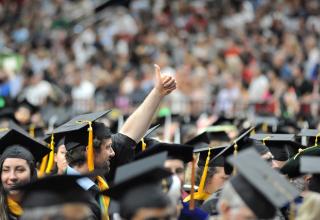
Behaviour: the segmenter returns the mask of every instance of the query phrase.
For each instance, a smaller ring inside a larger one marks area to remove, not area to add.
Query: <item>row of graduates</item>
[[[78,116],[59,127],[47,139],[53,144],[54,137],[58,140],[57,149],[65,147],[68,165],[63,174],[37,178],[36,164],[54,152],[29,136],[26,132],[14,124],[1,130],[0,142],[1,146],[1,176],[3,192],[9,219],[118,219],[138,219],[231,219],[235,218],[244,219],[295,219],[299,205],[303,203],[303,197],[309,194],[301,194],[282,174],[294,178],[308,173],[315,174],[309,179],[310,185],[309,190],[318,192],[319,158],[306,156],[317,156],[319,152],[318,140],[319,132],[315,130],[303,130],[300,135],[311,136],[315,146],[298,150],[302,145],[295,141],[295,134],[257,134],[254,127],[248,129],[226,146],[211,147],[210,139],[227,140],[226,132],[217,131],[206,131],[183,144],[164,143],[148,136],[157,128],[152,128],[139,143],[127,148],[130,139],[122,133],[112,135],[108,127],[96,121],[111,111],[102,111]],[[133,157],[117,168],[110,189],[103,176],[109,176],[112,166],[111,162],[120,162],[111,160],[119,152],[117,146],[127,154],[130,150]],[[192,167],[190,196],[183,192],[184,174],[188,163]],[[196,160],[199,177],[198,187],[195,192]],[[199,158],[195,160],[194,153],[199,153]],[[121,143],[118,139],[129,140]],[[210,175],[210,169],[216,170]],[[93,154],[89,160],[91,149]],[[182,197],[185,203],[181,203]]]
[[[231,219],[235,216],[239,219],[251,219],[294,218],[299,205],[302,201],[301,193],[286,180],[278,171],[293,179],[306,173],[317,173],[316,158],[300,158],[307,155],[318,155],[318,130],[305,130],[299,135],[312,137],[308,145],[313,147],[304,147],[295,141],[295,134],[254,134],[254,128],[250,128],[235,138],[231,143],[226,131],[216,130],[207,130],[184,144],[169,144],[145,137],[152,118],[163,97],[175,89],[175,81],[170,77],[162,76],[159,69],[156,69],[156,86],[138,109],[126,121],[119,133],[111,134],[110,129],[98,120],[106,116],[110,111],[97,112],[78,116],[57,128],[45,140],[50,144],[50,148],[31,138],[24,130],[13,124],[0,130],[1,195],[1,219],[102,219],[117,218],[118,214],[123,219],[205,219],[212,218]],[[55,152],[59,175],[43,177],[47,173],[51,172]],[[191,188],[183,188],[187,167],[191,168]],[[317,174],[309,178],[310,190],[317,191]],[[230,142],[225,146],[212,145],[212,140]],[[199,154],[199,159],[194,159],[194,153]],[[198,187],[195,191],[195,181]]]

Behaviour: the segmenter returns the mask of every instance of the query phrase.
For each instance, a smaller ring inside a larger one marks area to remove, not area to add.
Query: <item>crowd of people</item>
[[[316,0],[281,0],[277,1],[257,0],[178,0],[174,1],[156,0],[63,0],[0,0],[0,216],[0,220],[63,219],[69,220],[92,219],[124,219],[128,220],[167,219],[191,220],[219,219],[223,220],[242,219],[318,219],[319,190],[320,120],[320,90],[319,86],[320,56],[319,44],[320,30],[320,3]]]

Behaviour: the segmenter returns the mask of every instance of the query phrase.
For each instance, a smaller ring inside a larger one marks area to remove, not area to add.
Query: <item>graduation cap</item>
[[[278,127],[279,122],[278,118],[273,116],[256,116],[252,121],[255,126],[257,131],[261,131],[265,133],[270,132],[275,132],[277,129],[277,125]]]
[[[162,152],[162,153],[155,155],[118,167],[115,177],[114,185],[102,193],[118,201],[120,205],[120,213],[121,217],[130,219],[129,215],[135,213],[140,207],[164,207],[170,205],[170,200],[164,193],[161,186],[161,181],[165,178],[172,175],[171,172],[164,168],[164,163],[167,157],[167,152]]]
[[[299,191],[292,185],[281,175],[270,167],[263,159],[261,159],[259,154],[252,149],[245,149],[236,156],[229,157],[228,161],[237,167],[239,173],[230,179],[230,182],[238,194],[259,219],[266,219],[273,218],[276,213],[276,208],[280,209],[289,203],[294,202],[294,199],[299,196]]]
[[[193,157],[193,148],[192,146],[180,144],[164,143],[159,142],[159,143],[148,149],[140,153],[135,156],[135,160],[139,159],[162,152],[166,151],[168,154],[168,159],[177,159],[181,160],[185,163],[192,161]]]
[[[215,160],[212,159],[227,147],[225,146],[219,146],[217,147],[206,147],[194,150],[194,153],[199,153],[199,155],[198,166],[201,167],[205,166],[207,158],[208,160],[209,158],[209,162],[208,166],[211,167],[218,167],[216,166],[223,167],[224,165],[224,157],[215,158],[217,159]],[[210,155],[209,153],[210,150]]]
[[[315,146],[319,146],[320,144],[320,131],[316,129],[303,129],[296,135],[299,137],[308,137],[309,139],[308,145]]]
[[[320,156],[320,147],[316,146],[313,147],[309,147],[301,150],[294,156],[289,159],[283,166],[280,170],[281,172],[282,173],[289,176],[289,178],[294,178],[299,176],[303,174],[300,171],[300,160],[302,156]]]
[[[315,156],[302,156],[300,160],[301,165],[300,166],[300,172],[303,173],[308,174],[312,174],[312,177],[309,179],[308,184],[308,190],[320,193],[320,171],[319,166],[320,158]]]
[[[194,150],[194,153],[199,153],[198,167],[203,167],[203,170],[201,176],[200,182],[198,187],[198,191],[194,194],[194,200],[204,201],[208,199],[210,195],[210,194],[206,193],[204,189],[208,171],[209,166],[210,167],[224,167],[225,165],[225,158],[221,157],[220,157],[213,161],[213,157],[226,148],[224,147],[215,147],[211,148],[209,147],[205,147],[203,148]],[[191,194],[184,199],[184,202],[189,202],[191,199]]]
[[[135,147],[135,154],[137,154],[144,151],[148,148],[152,147],[156,144],[160,142],[152,138],[151,137],[158,128],[159,128],[160,124],[159,124],[152,127],[147,131],[143,137]]]
[[[32,138],[24,131],[20,128],[16,127],[13,124],[11,128],[0,128],[0,151],[1,157],[10,156],[8,155],[27,156],[25,155],[21,155],[24,154],[24,150],[22,148],[26,149],[33,155],[35,162],[39,162],[46,155],[50,152],[50,149],[43,145],[43,144]]]
[[[320,162],[320,158],[315,156],[302,156],[300,160],[300,172],[303,173],[320,174],[320,168],[319,166]]]
[[[18,187],[19,190],[23,190],[22,207],[25,208],[46,207],[50,206],[59,205],[67,203],[84,203],[90,205],[94,199],[90,193],[78,185],[77,181],[86,176],[80,175],[56,175],[42,178]]]
[[[112,110],[106,110],[108,111],[103,111],[85,114],[76,116],[68,122],[55,129],[54,134],[65,133],[65,144],[67,151],[74,149],[80,146],[88,146],[88,153],[87,160],[89,171],[94,171],[94,157],[93,140],[93,136],[104,138],[110,138],[111,133],[109,128],[108,128],[102,123],[95,122],[99,119],[103,117],[108,114]]]
[[[305,147],[300,144],[294,141],[295,137],[294,134],[255,134],[250,136],[251,139],[255,140],[260,141],[269,148],[274,157],[275,160],[282,161],[287,161],[290,157],[294,155],[298,152],[300,148]]]
[[[251,127],[245,131],[239,136],[229,145],[217,155],[212,159],[217,161],[219,157],[223,157],[226,158],[231,155],[237,155],[239,151],[243,150],[244,149],[252,147],[261,155],[265,154],[265,153],[269,152],[269,149],[264,145],[263,144],[253,140],[249,139],[250,134],[254,131],[255,127]],[[225,173],[227,174],[231,174],[233,170],[233,169],[226,160],[224,167],[225,167]]]
[[[185,144],[193,146],[195,149],[199,149],[213,145],[218,145],[218,142],[228,142],[231,140],[226,132],[227,131],[221,130],[209,129],[197,135],[191,139],[186,142],[185,143]]]

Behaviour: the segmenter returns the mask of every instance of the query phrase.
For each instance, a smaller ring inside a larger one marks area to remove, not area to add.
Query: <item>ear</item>
[[[229,204],[225,201],[221,201],[219,204],[219,209],[222,215],[226,215],[229,211],[230,209]]]
[[[57,153],[54,153],[54,162],[57,163]]]

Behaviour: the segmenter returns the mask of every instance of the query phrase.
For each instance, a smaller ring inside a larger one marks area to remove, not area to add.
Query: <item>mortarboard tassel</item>
[[[234,153],[233,151],[234,156],[237,156],[238,152],[238,147],[237,142],[234,142]],[[235,166],[233,167],[233,171],[232,175],[235,176],[237,174],[237,170]]]
[[[316,136],[315,141],[315,146],[318,146],[318,138],[320,137],[320,133],[319,132]]]
[[[194,198],[195,190],[195,166],[196,160],[193,154],[192,164],[191,177],[191,190],[190,195],[189,210],[194,210],[195,208],[195,202]]]
[[[267,137],[263,138],[262,142],[264,146],[265,145],[266,147],[266,143],[265,142],[272,137],[268,136]]]
[[[210,195],[204,191],[205,183],[207,176],[207,174],[209,166],[211,150],[211,148],[210,147],[207,156],[206,161],[201,178],[199,185],[198,190],[194,195],[194,199],[203,201],[207,199]],[[190,201],[191,197],[191,194],[184,199],[184,202],[186,202]]]
[[[264,123],[262,125],[262,131],[265,133],[269,132],[268,131],[268,124]]]
[[[32,123],[29,127],[29,135],[34,138],[35,136],[35,125],[33,124]]]
[[[45,172],[48,159],[48,155],[49,154],[45,155],[45,158],[44,156],[41,162],[39,171],[38,176],[41,177],[42,177]]]
[[[147,146],[145,142],[144,143],[144,138],[142,138],[141,141],[142,144],[141,145],[142,150],[141,148],[142,152],[145,151]]]
[[[90,172],[94,170],[94,157],[93,140],[93,133],[92,122],[90,121],[87,123],[89,124],[88,131],[88,149],[87,160],[88,168]]]
[[[46,174],[49,174],[51,171],[54,164],[54,143],[55,145],[54,140],[54,136],[52,132],[51,136],[50,147],[51,151],[49,155],[49,158],[48,163],[46,169]]]

